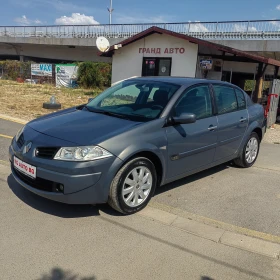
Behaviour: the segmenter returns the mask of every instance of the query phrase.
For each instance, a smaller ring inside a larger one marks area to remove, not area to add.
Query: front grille
[[[23,144],[24,146],[24,141],[25,143],[23,132],[18,139],[17,144],[19,148],[22,148]]]
[[[36,150],[36,156],[41,158],[48,159],[53,159],[57,152],[58,152],[59,148],[60,147],[38,147]]]
[[[12,168],[14,172],[23,182],[32,187],[36,189],[48,192],[56,192],[56,191],[59,187],[60,184],[55,182],[44,179],[38,177],[35,179],[33,179],[27,176],[20,172],[12,166]]]

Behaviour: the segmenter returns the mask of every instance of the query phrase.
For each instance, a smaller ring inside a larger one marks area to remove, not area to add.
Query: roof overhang
[[[249,59],[255,62],[262,63],[275,66],[280,66],[280,61],[274,59],[261,56],[250,53],[240,50],[219,44],[192,37],[190,36],[175,32],[164,29],[154,26],[150,28],[131,37],[118,43],[124,47],[135,42],[153,34],[163,34],[168,35],[184,40],[188,41],[192,43],[209,47],[226,53],[236,55],[234,56],[244,57]],[[112,57],[115,51],[114,46],[111,46],[108,52],[104,53],[99,53],[100,56]]]

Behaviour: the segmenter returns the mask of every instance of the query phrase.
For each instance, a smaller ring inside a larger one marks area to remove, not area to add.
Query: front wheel
[[[156,171],[154,165],[151,161],[146,158],[135,158],[123,166],[116,175],[111,184],[111,185],[108,203],[111,207],[120,212],[124,214],[130,214],[135,213],[143,209],[147,205],[154,193],[157,183],[157,176]]]
[[[260,141],[257,133],[253,132],[250,136],[243,149],[242,153],[239,158],[235,159],[234,162],[236,165],[244,168],[248,168],[252,166],[253,166],[257,159],[259,153]]]

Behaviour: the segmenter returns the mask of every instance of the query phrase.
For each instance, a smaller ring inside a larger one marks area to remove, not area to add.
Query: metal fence
[[[0,37],[28,37],[63,38],[96,38],[100,36],[104,36],[108,38],[128,38],[153,26],[155,26],[183,34],[203,39],[210,39],[231,40],[236,39],[249,40],[256,39],[260,40],[265,39],[280,39],[280,20],[260,20],[258,21],[233,21],[211,22],[196,22],[174,23],[160,23],[138,24],[126,24],[102,25],[70,25],[38,26],[0,26]]]

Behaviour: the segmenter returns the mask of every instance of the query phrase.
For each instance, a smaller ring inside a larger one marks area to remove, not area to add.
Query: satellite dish
[[[110,44],[107,38],[103,37],[98,37],[96,41],[96,45],[99,51],[103,52],[103,53],[108,51],[110,48]]]

